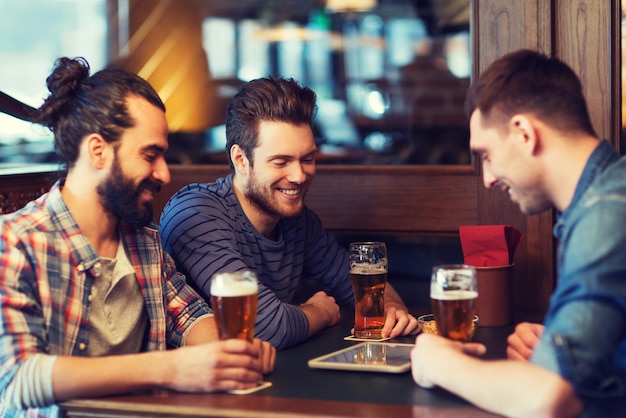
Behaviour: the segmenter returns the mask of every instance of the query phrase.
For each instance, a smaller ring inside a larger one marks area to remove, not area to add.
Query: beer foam
[[[355,274],[371,275],[375,274],[379,274],[387,272],[387,267],[386,263],[374,264],[356,264],[351,264],[350,273]]]
[[[235,280],[228,280],[228,278],[217,274],[211,281],[210,292],[212,296],[226,297],[243,296],[258,293],[258,285],[256,281],[247,280],[249,281],[233,279]]]
[[[431,289],[431,293],[430,295],[431,299],[444,300],[464,300],[475,299],[479,296],[477,291],[460,290],[454,290],[444,291],[443,289],[433,286]]]

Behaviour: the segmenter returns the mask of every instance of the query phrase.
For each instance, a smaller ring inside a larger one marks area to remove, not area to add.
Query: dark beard
[[[98,185],[97,190],[98,194],[102,197],[104,209],[109,213],[115,216],[118,220],[139,226],[147,226],[153,219],[153,206],[151,202],[146,204],[141,207],[138,204],[138,198],[141,192],[146,189],[152,190],[155,193],[160,191],[161,185],[159,182],[149,179],[144,179],[136,188],[130,179],[124,178],[119,163],[116,159],[112,167],[110,176],[102,183]]]
[[[255,207],[269,216],[273,216],[281,218],[289,218],[294,217],[300,214],[303,206],[296,212],[288,214],[282,213],[279,211],[275,203],[264,192],[263,188],[259,186],[254,176],[251,176],[245,195],[249,202],[255,206]]]

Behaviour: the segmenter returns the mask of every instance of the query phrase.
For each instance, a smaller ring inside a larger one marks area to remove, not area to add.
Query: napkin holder
[[[513,272],[514,264],[504,266],[495,266],[481,267],[475,266],[477,274],[478,292],[478,297],[476,301],[476,314],[479,316],[480,326],[500,326],[512,323],[512,290]]]

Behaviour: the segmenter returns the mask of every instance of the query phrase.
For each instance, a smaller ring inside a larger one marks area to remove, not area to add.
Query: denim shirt
[[[585,405],[585,416],[612,416],[626,406],[625,384],[626,380],[626,158],[620,158],[608,142],[602,141],[590,157],[579,181],[572,201],[566,210],[558,215],[553,235],[559,240],[557,256],[558,281],[544,322],[545,328],[541,341],[534,351],[531,361],[560,375],[569,381]]]

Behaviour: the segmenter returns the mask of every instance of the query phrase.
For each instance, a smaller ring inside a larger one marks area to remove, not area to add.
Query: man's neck
[[[97,253],[101,256],[113,258],[116,256],[119,239],[118,228],[118,220],[104,210],[99,196],[96,191],[97,186],[86,181],[82,182],[74,176],[69,174],[61,191],[62,198],[76,221],[82,233],[89,241]]]
[[[552,150],[548,164],[551,173],[546,176],[550,181],[551,198],[556,209],[561,212],[565,210],[570,204],[574,196],[579,181],[591,155],[600,143],[599,139],[589,136],[570,141],[561,141],[561,146]]]

